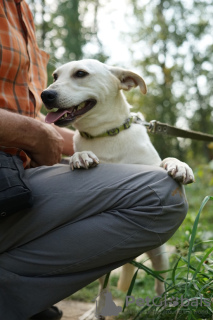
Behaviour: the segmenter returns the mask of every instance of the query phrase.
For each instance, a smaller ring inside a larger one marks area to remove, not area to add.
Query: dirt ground
[[[56,304],[57,307],[63,311],[63,315],[62,320],[78,320],[79,316],[83,315],[86,311],[90,309],[90,308],[95,305],[92,303],[88,303],[76,301],[68,300],[63,300]]]
[[[62,320],[77,320],[80,318],[78,317],[84,314],[84,313],[92,307],[95,305],[92,303],[88,303],[76,301],[68,300],[64,300],[60,302],[55,305],[63,311],[63,315]],[[107,319],[105,320],[111,320],[114,318],[112,317],[107,317]]]

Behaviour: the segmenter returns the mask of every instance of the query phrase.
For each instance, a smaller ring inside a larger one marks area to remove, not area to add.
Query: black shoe
[[[57,308],[58,307],[52,306],[51,307],[35,315],[28,319],[39,320],[57,320],[61,319],[63,315],[62,311]]]

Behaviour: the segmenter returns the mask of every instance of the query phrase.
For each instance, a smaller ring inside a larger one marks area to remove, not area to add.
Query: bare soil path
[[[63,300],[56,304],[57,307],[63,311],[63,315],[62,320],[78,320],[79,316],[81,316],[82,315],[94,305],[93,303],[88,303],[77,301],[67,300]]]
[[[94,303],[88,303],[77,301],[67,300],[63,300],[56,304],[57,307],[63,311],[63,316],[61,320],[78,320],[80,315],[82,315],[92,307],[94,306]],[[113,318],[108,316],[106,320],[112,320]]]

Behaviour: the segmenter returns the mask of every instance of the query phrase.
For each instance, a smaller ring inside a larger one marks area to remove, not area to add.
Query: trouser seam
[[[154,192],[157,198],[158,198],[160,202],[160,206],[163,208],[162,202],[161,199],[154,189],[150,186],[147,186],[152,190],[153,194]]]

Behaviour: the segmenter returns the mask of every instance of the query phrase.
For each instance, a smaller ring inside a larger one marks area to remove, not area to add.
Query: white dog
[[[131,115],[130,110],[131,107],[126,100],[122,91],[130,89],[139,86],[141,92],[146,95],[147,89],[144,80],[138,75],[130,71],[114,67],[110,67],[95,60],[82,60],[68,63],[58,68],[53,74],[55,82],[42,92],[42,100],[48,109],[57,108],[58,111],[49,113],[46,118],[46,122],[62,126],[72,123],[73,127],[77,128],[74,138],[74,148],[76,153],[70,158],[70,165],[72,169],[82,167],[87,168],[93,165],[97,165],[99,161],[108,163],[144,164],[164,167],[172,177],[184,184],[190,183],[194,181],[193,173],[188,165],[174,158],[166,158],[162,162],[157,152],[151,143],[146,129],[141,123],[143,117],[140,113]],[[147,253],[151,260],[155,270],[164,270],[168,269],[168,260],[165,247],[164,245]],[[119,284],[120,289],[124,290],[128,289],[134,270],[134,266],[126,264],[123,269]],[[81,320],[95,320],[95,308],[81,317]],[[158,295],[162,294],[164,290],[164,283],[157,281],[155,288]],[[98,310],[104,306],[103,295],[99,295]],[[103,277],[100,282],[103,284]]]

